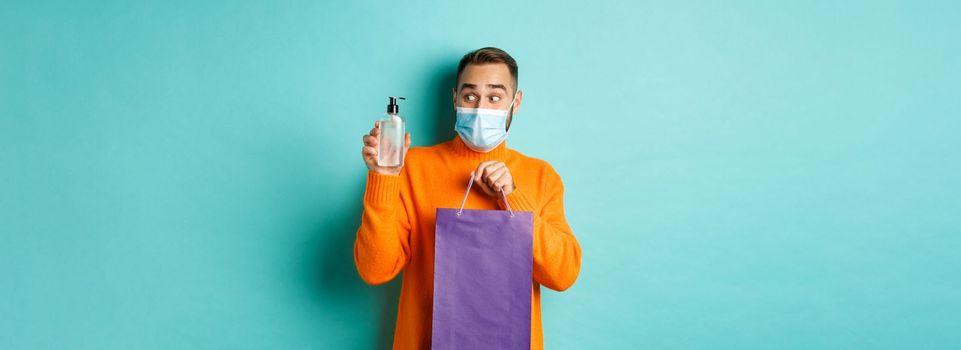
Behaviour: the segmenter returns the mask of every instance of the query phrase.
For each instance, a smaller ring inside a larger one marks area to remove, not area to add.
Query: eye
[[[491,102],[497,102],[501,100],[501,97],[499,96],[491,96],[490,98]]]
[[[464,99],[467,101],[472,102],[477,99],[475,95],[465,95]]]

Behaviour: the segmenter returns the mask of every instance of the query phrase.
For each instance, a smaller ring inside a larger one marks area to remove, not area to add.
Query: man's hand
[[[383,167],[378,165],[377,163],[379,148],[380,124],[377,120],[374,127],[369,134],[364,134],[363,139],[364,146],[362,149],[362,153],[363,159],[369,170],[373,171],[380,174],[391,175],[399,175],[402,168],[402,166],[390,167]],[[411,143],[410,133],[406,133],[403,154],[405,157]]]
[[[478,184],[484,192],[491,196],[500,197],[500,191],[503,189],[505,195],[509,195],[515,188],[514,181],[510,172],[505,163],[498,161],[485,161],[480,163],[474,173],[474,182]]]

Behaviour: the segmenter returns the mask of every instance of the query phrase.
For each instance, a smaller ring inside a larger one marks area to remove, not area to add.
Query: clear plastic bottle
[[[404,152],[405,135],[406,131],[405,119],[399,113],[399,108],[397,104],[397,99],[406,100],[404,97],[397,97],[391,96],[387,108],[386,117],[380,120],[380,130],[378,156],[377,165],[389,167],[402,166],[405,157]]]

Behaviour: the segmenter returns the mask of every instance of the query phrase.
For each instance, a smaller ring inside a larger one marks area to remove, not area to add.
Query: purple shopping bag
[[[533,212],[512,211],[508,205],[507,210],[463,210],[473,182],[473,173],[460,209],[437,208],[436,216],[432,329],[432,349],[530,349],[532,273]]]

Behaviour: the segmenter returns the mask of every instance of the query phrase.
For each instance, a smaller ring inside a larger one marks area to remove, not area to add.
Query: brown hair
[[[470,52],[464,55],[460,61],[457,70],[457,83],[459,84],[461,74],[467,65],[472,64],[478,65],[496,63],[501,63],[506,64],[513,79],[515,91],[516,90],[518,77],[518,67],[516,61],[507,52],[495,47],[485,47]],[[455,90],[458,88],[455,85]]]

